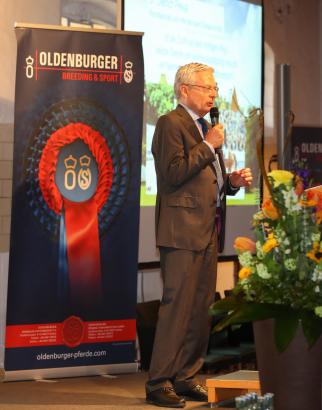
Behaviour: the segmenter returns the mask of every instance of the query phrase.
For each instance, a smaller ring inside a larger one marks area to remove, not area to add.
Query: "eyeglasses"
[[[204,86],[196,84],[187,83],[186,85],[185,83],[185,85],[193,87],[197,87],[202,89],[206,91],[204,92],[213,92],[213,91],[217,92],[219,91],[219,87],[217,85],[213,87],[209,86]]]

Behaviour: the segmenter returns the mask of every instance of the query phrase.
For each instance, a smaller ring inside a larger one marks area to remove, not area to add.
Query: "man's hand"
[[[210,129],[209,130],[207,133],[205,137],[205,141],[206,141],[212,145],[214,149],[219,148],[224,142],[224,132],[223,125],[221,124],[217,124],[217,125]]]
[[[229,177],[231,185],[236,188],[242,187],[246,187],[251,185],[253,179],[251,169],[249,168],[243,168],[239,170],[237,170],[232,172]]]

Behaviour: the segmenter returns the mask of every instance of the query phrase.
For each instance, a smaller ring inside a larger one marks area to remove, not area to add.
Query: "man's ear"
[[[180,87],[180,93],[182,98],[185,99],[186,99],[188,92],[188,86],[186,84],[182,84]]]

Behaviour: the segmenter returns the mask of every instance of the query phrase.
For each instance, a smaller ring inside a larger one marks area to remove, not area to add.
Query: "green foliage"
[[[275,341],[277,349],[281,352],[285,350],[295,335],[300,325],[301,325],[309,347],[312,347],[316,341],[320,336],[322,332],[322,318],[316,316],[313,311],[307,310],[296,310],[288,306],[271,303],[267,303],[247,302],[241,293],[239,293],[220,300],[212,305],[209,311],[210,315],[216,315],[226,313],[228,314],[214,327],[213,331],[221,331],[226,327],[232,325],[269,319],[275,319]]]
[[[162,115],[172,110],[174,106],[174,94],[173,87],[169,85],[166,81],[165,77],[161,76],[161,79],[159,83],[146,83],[145,90],[145,98],[147,109],[147,122],[152,123],[156,123],[157,119]]]

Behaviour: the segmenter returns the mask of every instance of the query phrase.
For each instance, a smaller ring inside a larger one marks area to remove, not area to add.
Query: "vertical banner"
[[[292,163],[291,167],[300,175],[303,177],[304,181],[313,186],[320,185],[322,184],[322,128],[314,127],[293,127],[291,137],[291,153]]]
[[[135,369],[135,315],[137,284],[139,205],[144,73],[142,47],[142,33],[64,30],[53,27],[21,27],[15,28],[18,42],[15,109],[13,192],[5,351],[5,371],[26,375],[37,369],[37,375],[51,374],[46,369],[62,369],[57,375],[65,375],[68,368],[74,368],[73,374],[83,366],[92,366],[93,375],[100,369]],[[88,367],[85,374],[92,372]]]

